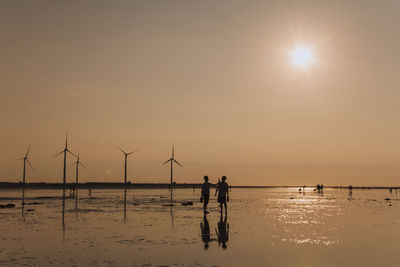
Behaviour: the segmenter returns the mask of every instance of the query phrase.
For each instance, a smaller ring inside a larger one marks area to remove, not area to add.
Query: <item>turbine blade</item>
[[[74,153],[67,149],[66,151],[73,155],[73,156],[77,158],[77,157]]]
[[[31,148],[30,144],[26,153],[25,157],[27,157],[30,151],[30,146]]]
[[[173,159],[175,163],[176,163],[181,167],[183,167],[179,162],[174,159]]]
[[[65,147],[67,150],[68,146],[68,131],[66,131],[66,140]]]
[[[116,146],[122,153],[126,155],[127,153],[118,146]]]
[[[52,157],[54,158],[58,156],[63,153],[64,153],[64,150],[62,151],[56,155]]]
[[[86,169],[88,169],[85,165],[80,162],[77,163],[79,164]]]
[[[172,151],[172,158],[174,158],[174,146],[173,144]]]
[[[163,163],[162,165],[163,165],[171,161],[172,160],[173,160],[171,157],[170,159]]]
[[[26,158],[22,157],[24,158],[19,158],[15,160],[24,160]]]
[[[26,160],[31,168],[34,169],[32,165],[28,159],[26,159]]]
[[[127,153],[127,155],[129,155],[137,152],[141,150],[140,149]]]

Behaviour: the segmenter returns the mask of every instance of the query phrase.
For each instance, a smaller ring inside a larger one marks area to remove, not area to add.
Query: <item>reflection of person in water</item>
[[[222,245],[222,248],[225,249],[227,248],[226,242],[227,244],[229,237],[229,223],[227,223],[227,215],[225,212],[225,217],[223,220],[223,216],[221,212],[220,220],[218,223],[218,229],[219,230],[215,229],[217,236],[219,245],[223,244]]]
[[[211,239],[210,236],[210,230],[209,223],[207,219],[206,213],[205,213],[203,218],[203,222],[200,223],[201,232],[202,238],[203,243],[204,241],[204,248],[206,251],[209,247],[209,242],[216,241],[216,239]]]

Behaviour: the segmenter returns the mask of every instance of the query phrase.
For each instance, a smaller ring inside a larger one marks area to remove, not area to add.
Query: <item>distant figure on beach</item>
[[[227,212],[227,201],[229,201],[229,187],[227,183],[225,182],[226,178],[226,176],[223,176],[222,178],[222,182],[219,182],[215,193],[216,196],[218,192],[218,201],[220,204],[221,214],[223,210],[223,204],[225,207],[225,212]]]
[[[202,189],[201,193],[200,202],[203,202],[203,205],[204,213],[208,213],[207,208],[207,206],[209,202],[210,191],[210,187],[213,186],[218,185],[216,184],[212,184],[208,182],[209,180],[208,176],[204,176],[204,182],[202,185]]]
[[[227,243],[229,239],[229,223],[227,223],[227,215],[226,213],[223,220],[223,218],[222,212],[220,216],[220,220],[218,223],[218,229],[219,230],[215,229],[217,236],[219,245],[223,244],[222,245],[222,248],[225,249],[227,248],[226,242]]]
[[[303,192],[304,194],[305,188],[307,186],[303,185],[302,187],[298,189],[299,193]]]
[[[209,247],[209,242],[216,241],[216,239],[211,239],[210,236],[210,231],[209,222],[208,222],[206,213],[204,213],[203,222],[200,223],[201,232],[202,240],[204,243],[204,248],[206,251]]]
[[[349,201],[351,201],[352,194],[352,190],[353,188],[351,184],[349,187],[349,198],[350,196]]]
[[[317,193],[323,193],[323,191],[324,187],[322,183],[321,186],[319,183],[316,187],[317,191]]]

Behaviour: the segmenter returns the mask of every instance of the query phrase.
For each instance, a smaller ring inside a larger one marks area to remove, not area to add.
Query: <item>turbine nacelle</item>
[[[118,146],[116,146],[124,155],[124,182],[126,186],[127,182],[127,159],[129,155],[134,153],[140,150],[136,150],[128,153],[126,152]]]
[[[68,149],[68,132],[66,135],[66,139],[65,148],[60,152],[54,156],[52,157],[55,158],[60,155],[64,153],[68,153],[67,152],[74,156],[75,158],[79,157],[73,153],[73,152]]]
[[[170,183],[173,184],[173,163],[175,163],[179,165],[180,167],[184,167],[176,160],[175,161],[174,154],[175,154],[174,151],[174,146],[173,144],[172,150],[172,154],[170,159],[169,159],[165,162],[162,164],[164,165],[169,162],[171,163],[171,170]]]
[[[73,165],[80,165],[86,169],[88,169],[80,160],[80,154],[78,151],[77,161],[74,162]]]
[[[140,150],[136,150],[128,153],[123,150],[118,146],[116,146],[125,156],[126,157],[130,155],[131,154],[138,152]]]

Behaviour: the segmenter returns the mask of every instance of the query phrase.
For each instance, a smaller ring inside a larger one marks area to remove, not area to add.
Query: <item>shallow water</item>
[[[227,216],[221,216],[214,197],[210,199],[209,214],[204,218],[199,198],[200,190],[176,189],[171,193],[167,189],[153,190],[148,189],[114,190],[93,190],[90,198],[87,190],[79,189],[77,197],[70,197],[69,190],[65,192],[65,199],[61,190],[24,190],[24,205],[22,205],[22,190],[0,190],[0,204],[14,203],[16,208],[0,209],[0,266],[157,266],[161,265],[180,266],[348,266],[400,266],[400,202],[395,191],[391,194],[388,190],[353,190],[352,197],[347,190],[326,189],[321,195],[308,188],[304,194],[295,189],[281,188],[277,189],[232,189]],[[194,206],[182,206],[185,201],[194,201]],[[209,239],[208,249],[203,241]],[[210,230],[207,236],[207,222]]]

